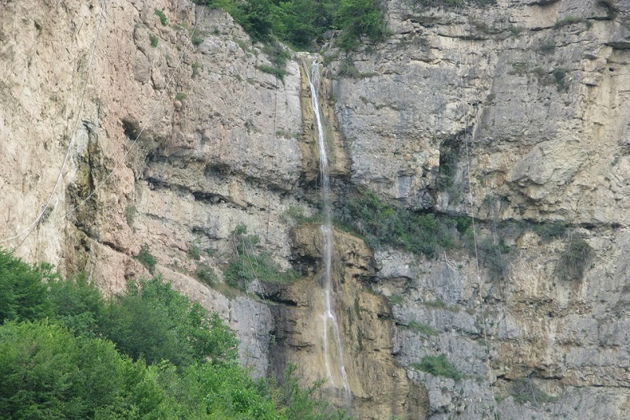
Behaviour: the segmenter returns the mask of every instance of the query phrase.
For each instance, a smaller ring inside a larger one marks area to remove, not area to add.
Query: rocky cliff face
[[[461,233],[471,246],[447,248],[431,259],[385,245],[373,250],[349,233],[336,232],[335,271],[339,284],[337,300],[357,417],[502,418],[623,418],[629,410],[630,191],[630,4],[626,1],[552,1],[498,0],[496,5],[436,8],[411,0],[387,1],[388,25],[392,34],[386,42],[346,56],[333,48],[323,49],[328,79],[321,88],[326,116],[336,206],[342,206],[348,192],[365,187],[399,206],[475,222]],[[0,190],[0,245],[28,259],[52,261],[69,274],[84,269],[106,292],[120,292],[129,278],[150,274],[136,257],[144,246],[157,258],[156,270],[183,292],[226,317],[241,337],[241,359],[258,375],[280,372],[289,362],[297,362],[307,380],[323,376],[315,315],[320,231],[287,216],[299,208],[306,215],[318,213],[317,152],[309,95],[298,57],[290,62],[283,82],[260,70],[269,59],[225,13],[194,6],[188,0],[45,1],[41,2],[0,0],[0,61],[4,75],[0,85]],[[232,231],[243,223],[282,268],[296,267],[303,278],[289,286],[252,283],[245,292],[224,285],[222,273],[234,252]],[[455,369],[451,375],[427,365],[442,353]],[[219,275],[211,287],[198,280],[198,269],[210,267]],[[157,7],[168,16],[165,26],[154,12]]]

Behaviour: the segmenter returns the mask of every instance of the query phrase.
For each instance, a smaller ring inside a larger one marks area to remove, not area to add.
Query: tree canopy
[[[50,265],[29,265],[0,249],[0,391],[0,418],[21,418],[38,419],[65,418],[134,419],[138,418],[209,419],[288,419],[292,418],[317,419],[343,418],[343,414],[329,409],[325,403],[313,398],[315,388],[301,389],[292,375],[286,377],[283,386],[263,380],[253,380],[238,363],[236,337],[217,314],[208,314],[202,307],[175,291],[159,277],[130,283],[126,294],[107,300],[82,275],[73,280],[63,280]]]

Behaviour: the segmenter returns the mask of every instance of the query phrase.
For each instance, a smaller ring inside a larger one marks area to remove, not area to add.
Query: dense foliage
[[[135,363],[119,354],[112,343],[105,340],[75,336],[60,326],[41,321],[33,323],[28,322],[20,323],[10,322],[0,327],[0,411],[2,418],[136,418],[141,414],[157,418],[166,415],[165,395],[155,381],[156,369],[149,369],[141,362]]]
[[[289,375],[282,386],[254,380],[238,365],[235,336],[216,314],[210,316],[197,304],[193,304],[158,278],[130,284],[127,294],[108,301],[83,278],[64,282],[49,265],[31,266],[0,250],[0,403],[0,418],[84,418],[133,419],[138,418],[207,419],[326,419],[343,417],[340,413],[329,411],[325,404],[312,398],[315,388],[300,389],[294,377]]]
[[[383,12],[379,0],[217,0],[194,0],[199,4],[205,4],[213,8],[220,8],[229,12],[251,37],[255,41],[269,41],[274,36],[298,48],[310,49],[315,41],[321,38],[324,33],[331,30],[341,30],[339,45],[345,49],[351,49],[357,46],[361,37],[365,36],[372,41],[382,40],[386,33]]]

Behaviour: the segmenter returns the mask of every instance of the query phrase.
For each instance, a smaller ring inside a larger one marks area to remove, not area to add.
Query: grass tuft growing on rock
[[[137,212],[136,206],[130,205],[125,208],[125,218],[127,222],[127,223],[130,227],[133,226]]]
[[[398,305],[402,304],[404,300],[403,296],[396,294],[395,295],[391,295],[387,297],[388,302],[392,305]]]
[[[322,215],[318,212],[310,216],[305,215],[305,209],[300,206],[290,206],[283,214],[282,216],[286,223],[291,223],[297,225],[308,223],[314,223],[322,221]]]
[[[411,321],[407,326],[409,329],[425,335],[430,336],[438,335],[439,333],[438,331],[428,325],[414,321]]]
[[[447,359],[446,355],[442,354],[438,356],[425,356],[420,363],[413,363],[411,367],[431,374],[435,376],[441,376],[450,378],[455,380],[459,380],[463,377],[457,370],[455,366]]]
[[[554,28],[558,29],[559,28],[570,25],[575,24],[587,22],[585,21],[587,20],[581,17],[573,16],[566,16],[556,21],[554,25]]]
[[[165,26],[168,24],[168,20],[166,16],[162,10],[156,8],[154,12],[155,15],[158,16],[160,21],[163,26]]]

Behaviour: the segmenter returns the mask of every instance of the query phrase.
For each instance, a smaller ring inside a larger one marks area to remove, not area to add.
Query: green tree
[[[148,370],[142,362],[135,363],[117,353],[113,344],[103,340],[84,337],[78,339],[62,327],[39,321],[22,323],[8,322],[0,328],[0,418],[13,418],[46,419],[53,418],[163,418],[167,415],[165,395],[156,382],[154,371]]]
[[[33,266],[25,263],[19,259],[0,249],[0,324],[6,320],[19,319],[33,319],[49,315],[52,309],[46,297],[47,293],[46,286],[42,279],[52,279],[56,277],[50,265],[44,264]]]
[[[382,11],[378,0],[340,0],[338,8],[334,16],[334,25],[343,31],[339,40],[340,45],[343,49],[350,50],[355,48],[359,45],[361,36],[367,36],[371,41],[375,42],[384,39],[386,32],[386,27]]]
[[[129,285],[128,293],[119,297],[108,305],[104,316],[99,323],[98,329],[101,334],[115,342],[120,351],[136,359],[143,358],[149,363],[157,363],[163,360],[167,360],[179,366],[184,366],[210,358],[214,363],[235,361],[237,344],[235,336],[216,314],[208,317],[204,309],[197,303],[192,303],[185,297],[175,291],[158,277]]]
[[[298,48],[305,49],[310,49],[314,40],[322,35],[322,33],[331,27],[332,19],[332,3],[327,1],[325,2],[319,2],[311,0],[295,0],[291,1],[281,1],[274,9],[273,32],[281,39]]]
[[[87,278],[84,273],[71,280],[67,280],[57,279],[48,283],[48,298],[53,312],[52,318],[72,331],[76,334],[82,334],[90,336],[94,336],[98,335],[99,325],[105,317],[105,302],[102,297],[100,292],[92,285],[88,283]]]

